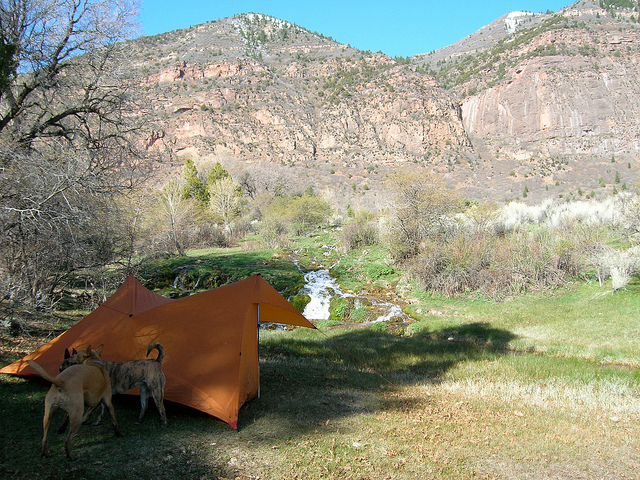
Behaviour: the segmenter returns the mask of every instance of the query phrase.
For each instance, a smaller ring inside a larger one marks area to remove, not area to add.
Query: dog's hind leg
[[[43,419],[43,433],[41,455],[47,457],[49,453],[48,446],[48,430],[52,420],[54,416],[58,409],[55,405],[53,406],[46,402],[45,403],[45,411]]]
[[[146,412],[148,406],[149,388],[145,383],[140,383],[140,400],[141,406],[139,416],[135,423],[140,424]]]
[[[166,413],[163,401],[163,394],[162,390],[158,392],[153,392],[153,398],[156,406],[160,414],[163,427],[167,427],[168,423],[167,420]]]
[[[66,438],[65,449],[66,447],[66,455],[69,460],[75,460],[75,456],[74,458],[71,451],[71,444],[74,437],[79,430],[82,424],[83,415],[81,411],[76,411],[69,414],[69,431]]]
[[[65,414],[63,421],[58,429],[58,434],[64,433],[69,423],[69,419],[68,414]],[[82,419],[82,423],[85,423],[89,416],[94,411],[96,407],[88,408],[84,414]],[[100,421],[102,417],[104,407],[100,403],[100,408],[97,419],[94,423],[93,426],[99,425]]]
[[[82,417],[82,423],[85,423],[89,416],[100,406],[100,411],[99,409],[98,417],[96,421],[93,425],[98,425],[100,422],[102,415],[103,407],[101,403],[97,405],[89,408],[87,408]]]
[[[110,414],[111,419],[114,430],[117,437],[122,437],[123,435],[119,430],[117,422],[113,405],[112,405],[110,397],[103,399],[102,403],[106,406]]]
[[[104,405],[101,403],[98,408],[98,413],[96,419],[93,423],[92,425],[95,426],[99,425],[101,422],[104,412]]]
[[[68,414],[65,413],[64,416],[63,420],[61,424],[58,429],[57,433],[59,434],[63,434],[64,433],[69,422]]]

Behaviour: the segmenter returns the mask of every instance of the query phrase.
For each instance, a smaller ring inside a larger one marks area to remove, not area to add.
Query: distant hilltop
[[[640,105],[640,45],[638,15],[634,10],[602,8],[597,1],[584,0],[555,13],[511,12],[456,43],[440,50],[405,59],[394,59],[380,53],[363,52],[283,20],[256,13],[242,14],[185,29],[126,42],[128,71],[142,105],[139,114],[152,121],[155,129],[144,145],[164,156],[167,175],[178,173],[186,157],[203,166],[220,162],[234,174],[250,166],[269,165],[272,172],[285,171],[319,191],[327,189],[357,206],[377,202],[371,188],[385,180],[389,171],[403,165],[418,166],[437,173],[470,198],[517,199],[535,201],[548,197],[577,198],[583,195],[605,196],[634,183],[638,173]]]

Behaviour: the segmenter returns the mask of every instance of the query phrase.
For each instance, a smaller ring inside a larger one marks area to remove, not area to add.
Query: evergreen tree
[[[17,63],[15,57],[17,49],[15,44],[7,42],[4,38],[0,37],[0,98],[2,98],[12,83],[15,77],[17,68]]]
[[[218,181],[227,178],[231,178],[230,173],[219,163],[221,162],[216,162],[209,172],[206,183],[209,188]]]
[[[191,198],[206,206],[208,200],[208,194],[206,186],[198,177],[198,172],[194,163],[191,159],[187,159],[184,166],[183,175],[186,182],[183,193],[184,198]]]

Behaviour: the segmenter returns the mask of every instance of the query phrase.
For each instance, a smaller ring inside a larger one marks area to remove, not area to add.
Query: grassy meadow
[[[365,326],[343,325],[323,329],[263,330],[260,335],[261,397],[248,402],[241,410],[238,431],[207,415],[173,404],[167,404],[169,427],[162,430],[155,406],[150,406],[142,425],[134,425],[139,406],[137,397],[119,395],[113,400],[124,438],[116,438],[107,420],[101,426],[83,425],[73,444],[78,461],[67,462],[63,450],[64,436],[51,432],[51,457],[39,457],[43,403],[48,384],[0,375],[0,478],[15,479],[49,478],[188,479],[618,479],[640,478],[640,283],[634,282],[612,295],[610,287],[584,281],[557,290],[532,293],[499,303],[479,299],[434,297],[420,292],[386,264],[378,249],[357,250],[342,259],[340,253],[327,247],[331,238],[318,238],[296,249],[300,266],[332,265],[345,288],[386,294],[398,284],[412,321]],[[281,291],[298,288],[301,275],[290,253],[268,250],[253,252],[241,248],[194,252],[182,262],[237,275],[260,272]],[[52,316],[30,333],[15,337],[2,330],[0,359],[3,366],[44,343],[72,320]],[[176,266],[154,265],[143,274],[157,281]]]

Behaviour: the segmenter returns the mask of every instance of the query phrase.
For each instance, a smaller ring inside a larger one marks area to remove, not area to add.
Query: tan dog
[[[147,356],[156,348],[159,356],[155,359],[136,360],[124,362],[115,362],[103,361],[104,366],[110,376],[112,394],[119,394],[136,386],[140,386],[140,395],[141,409],[136,423],[141,423],[147,409],[149,396],[152,397],[160,414],[163,428],[167,426],[167,419],[163,401],[166,379],[161,367],[165,357],[164,347],[159,342],[153,342],[148,346]],[[60,367],[60,372],[72,365],[77,364],[80,358],[85,354],[85,349],[78,352],[73,349],[72,355],[65,348],[65,358]],[[103,410],[102,407],[95,424],[99,423],[102,417]]]
[[[71,452],[71,441],[78,431],[84,419],[89,414],[99,405],[104,405],[108,408],[116,435],[122,436],[118,428],[114,410],[111,401],[111,387],[108,375],[100,359],[101,347],[94,351],[90,345],[78,359],[78,364],[71,367],[62,372],[55,378],[51,376],[39,365],[31,360],[27,361],[42,377],[52,383],[45,399],[45,409],[43,421],[44,432],[42,442],[42,456],[48,456],[47,437],[50,423],[57,410],[62,409],[67,413],[70,425],[66,440],[66,454],[69,461],[74,459]],[[83,415],[85,404],[88,408],[87,415]]]

